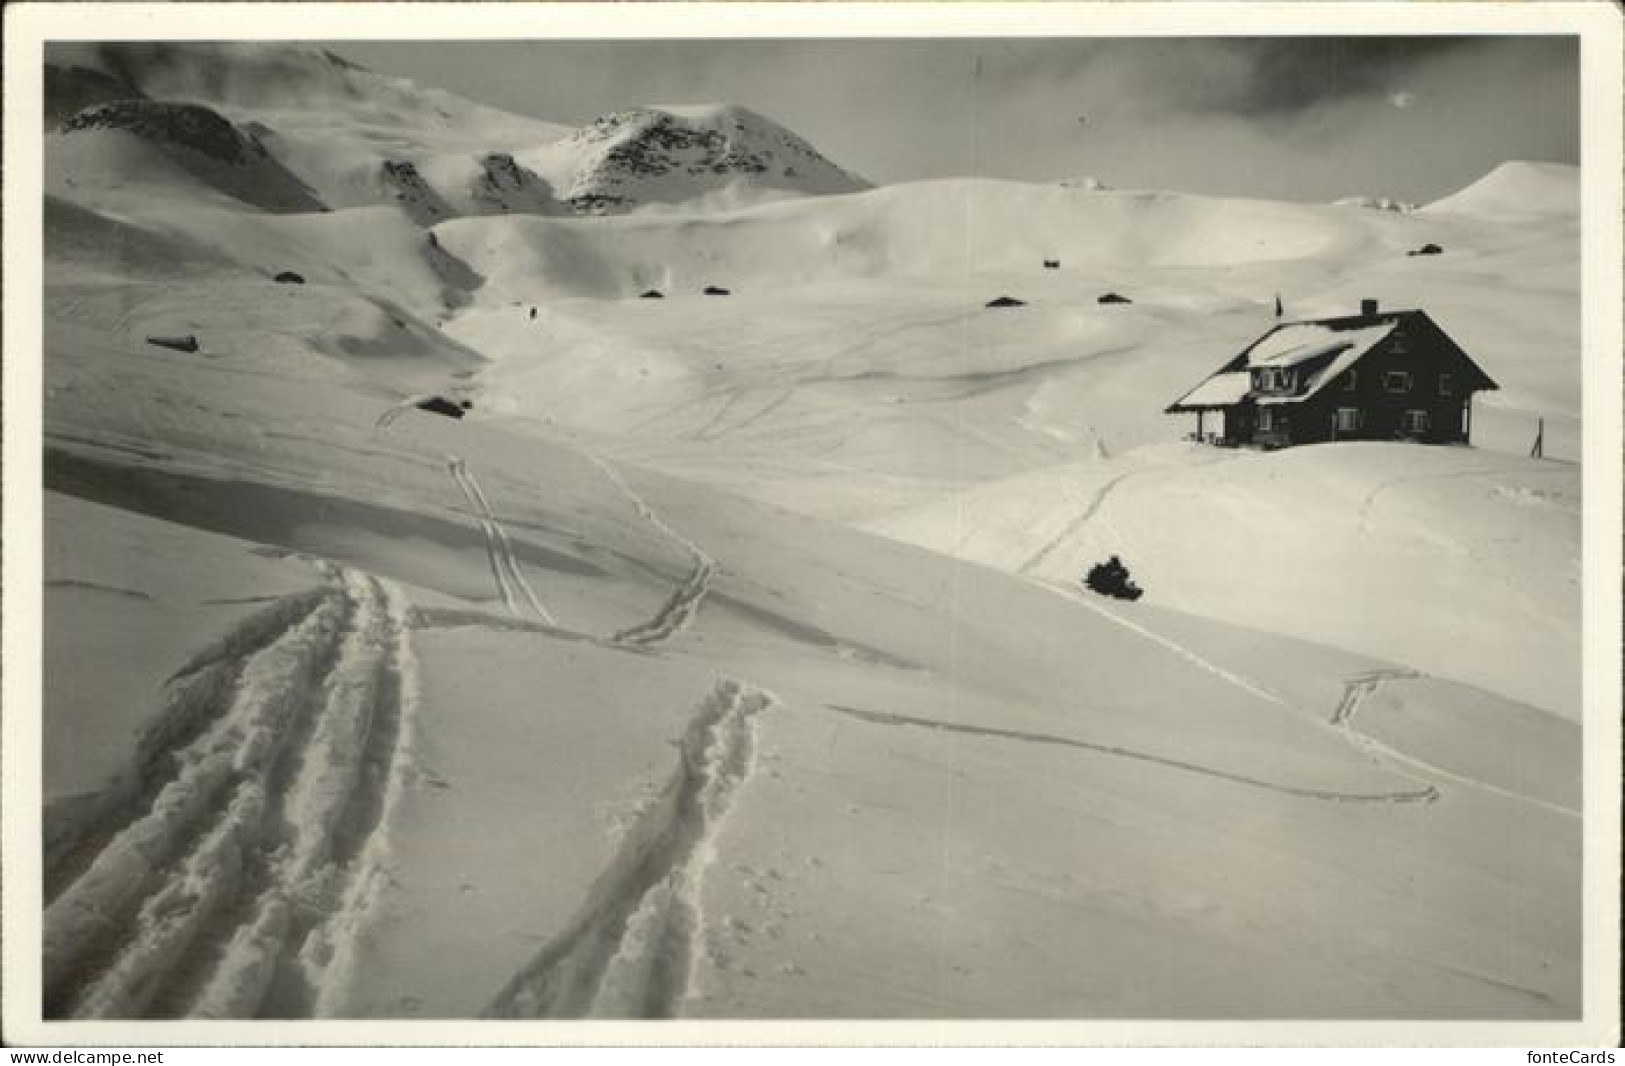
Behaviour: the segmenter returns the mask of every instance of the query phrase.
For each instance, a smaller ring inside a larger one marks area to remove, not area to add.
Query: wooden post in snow
[[[1538,421],[1537,426],[1537,434],[1533,443],[1530,454],[1530,458],[1543,458],[1543,442],[1544,420],[1542,416]]]

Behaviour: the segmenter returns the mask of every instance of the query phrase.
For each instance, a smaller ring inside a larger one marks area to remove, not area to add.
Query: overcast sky
[[[1579,162],[1578,43],[1573,37],[1392,37],[1384,38],[1104,38],[880,40],[339,42],[329,48],[379,72],[409,77],[504,109],[575,125],[611,110],[638,104],[736,102],[775,119],[807,138],[834,161],[878,183],[944,176],[974,175],[1045,181],[1087,174],[1115,186],[1310,200],[1369,193],[1426,202],[1465,185],[1506,159]]]

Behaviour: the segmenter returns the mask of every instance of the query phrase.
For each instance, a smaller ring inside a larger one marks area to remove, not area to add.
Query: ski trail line
[[[1420,779],[1437,778],[1457,785],[1490,793],[1515,802],[1531,805],[1554,814],[1576,819],[1582,818],[1582,812],[1562,805],[1508,789],[1446,769],[1401,751],[1355,728],[1354,720],[1364,702],[1382,685],[1391,681],[1421,678],[1421,674],[1412,669],[1379,669],[1346,680],[1344,693],[1330,721],[1349,743],[1379,761],[1402,766],[1421,775]]]
[[[1264,701],[1279,705],[1283,703],[1280,697],[1248,679],[1214,663],[1190,649],[1126,618],[1087,597],[1062,590],[1045,582],[1037,586],[1091,610],[1114,623],[1161,646],[1194,665],[1221,678],[1228,683]]]
[[[1026,575],[1035,569],[1051,555],[1057,548],[1089,522],[1104,504],[1111,493],[1121,482],[1130,477],[1145,472],[1141,470],[1125,471],[1111,478],[1098,489],[1083,511],[1017,568],[1017,574]]]
[[[649,646],[663,643],[685,629],[697,614],[710,589],[716,562],[693,541],[670,526],[626,481],[616,468],[592,452],[581,449],[580,454],[595,465],[631,504],[637,513],[667,539],[683,548],[694,560],[690,572],[652,617],[613,634],[611,640],[616,643]]]
[[[250,624],[221,639],[241,647],[233,683],[208,690],[214,705],[195,730],[169,732],[163,781],[144,810],[110,836],[47,909],[44,922],[45,1014],[53,1018],[294,1017],[332,1013],[354,978],[353,955],[362,942],[389,855],[387,829],[406,780],[416,696],[415,666],[408,640],[408,606],[398,588],[359,572],[323,565],[332,584],[320,604],[269,640]]]
[[[1420,676],[1416,671],[1406,668],[1374,670],[1357,676],[1346,681],[1343,695],[1329,723],[1333,725],[1349,725],[1365,700],[1384,682],[1391,679],[1415,678]]]
[[[375,431],[381,431],[389,428],[403,414],[417,407],[420,403],[434,398],[434,394],[418,394],[406,398],[395,405],[387,409],[375,420],[374,427]]]
[[[63,886],[75,879],[115,834],[123,830],[143,811],[150,809],[172,774],[173,751],[187,748],[218,719],[251,656],[288,636],[290,632],[328,604],[333,592],[327,587],[285,595],[251,615],[195,655],[163,684],[160,710],[136,738],[133,763],[113,779],[94,800],[68,817],[46,814],[45,882],[47,903],[53,902]]]
[[[464,477],[464,469],[462,459],[450,458],[447,465],[453,479],[464,496],[472,514],[480,528],[487,552],[488,560],[499,596],[508,612],[517,617],[519,610],[501,559],[494,530],[479,509],[476,497]]]
[[[1214,767],[1138,750],[1073,738],[970,724],[946,722],[830,704],[824,704],[831,711],[873,724],[912,727],[1023,742],[1071,747],[1104,755],[1150,763],[1185,772],[1214,778],[1253,788],[1304,798],[1343,803],[1432,803],[1438,798],[1438,791],[1431,787],[1419,790],[1369,793],[1320,789],[1281,784]]]
[[[1433,481],[1451,481],[1464,480],[1475,477],[1515,477],[1534,472],[1556,472],[1560,467],[1544,471],[1527,468],[1511,468],[1482,467],[1433,473],[1398,476],[1379,483],[1364,498],[1358,510],[1360,532],[1369,532],[1371,528],[1371,514],[1378,499],[1385,494],[1402,486]]]
[[[447,468],[462,493],[479,525],[486,543],[488,558],[500,596],[508,612],[518,617],[521,613],[515,591],[517,587],[534,614],[548,624],[557,625],[556,620],[539,599],[521,570],[506,529],[496,516],[472,471],[461,457],[447,456]]]
[[[513,550],[506,528],[497,518],[474,473],[463,465],[462,475],[474,495],[482,512],[487,518],[496,534],[502,555],[512,580],[524,595],[533,612],[544,621],[550,624],[556,624],[555,619],[540,601],[524,575]]]
[[[661,799],[629,833],[621,851],[595,887],[586,908],[498,993],[483,1015],[500,1018],[668,1018],[678,1016],[685,1000],[697,991],[695,970],[705,932],[700,898],[708,868],[714,860],[714,840],[736,792],[754,768],[757,716],[775,704],[774,696],[740,682],[722,678],[699,703],[678,745],[680,761]]]

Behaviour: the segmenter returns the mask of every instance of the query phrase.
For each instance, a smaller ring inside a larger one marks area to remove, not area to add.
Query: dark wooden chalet
[[[1166,409],[1167,413],[1196,413],[1198,438],[1226,445],[1271,448],[1343,440],[1411,440],[1433,444],[1466,444],[1470,439],[1472,394],[1498,388],[1495,382],[1422,310],[1379,312],[1376,300],[1364,300],[1359,315],[1279,324]],[[1222,428],[1204,433],[1204,416],[1211,412],[1222,414]]]

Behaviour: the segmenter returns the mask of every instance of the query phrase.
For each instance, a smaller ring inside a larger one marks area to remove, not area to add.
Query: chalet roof
[[[1175,409],[1184,410],[1207,409],[1232,405],[1239,402],[1251,389],[1251,374],[1247,369],[1232,371],[1222,371],[1210,377],[1184,396],[1174,405]]]
[[[1300,403],[1317,394],[1402,326],[1425,323],[1428,329],[1438,330],[1420,309],[1285,323],[1275,326],[1165,410],[1169,413],[1209,410],[1230,406],[1250,397],[1269,405]],[[1255,393],[1251,387],[1251,371],[1262,367],[1290,368],[1306,366],[1305,378],[1299,390],[1289,394]],[[1494,382],[1481,372],[1484,388],[1496,388]]]
[[[1290,395],[1259,397],[1258,402],[1262,404],[1272,404],[1299,402],[1308,399],[1321,391],[1393,332],[1395,323],[1333,333],[1334,343],[1320,345],[1310,354],[1295,360],[1292,366],[1323,354],[1330,354],[1334,357],[1320,369],[1305,372],[1313,375],[1298,393]]]
[[[1356,349],[1362,354],[1393,332],[1395,323],[1391,322],[1350,330],[1336,330],[1319,322],[1301,322],[1281,326],[1262,337],[1245,352],[1247,368],[1266,367],[1293,367],[1322,356]]]

